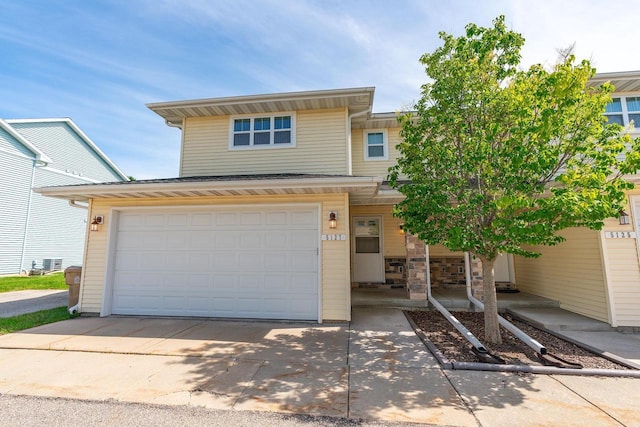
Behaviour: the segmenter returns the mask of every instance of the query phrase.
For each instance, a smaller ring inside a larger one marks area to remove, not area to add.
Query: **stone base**
[[[425,292],[413,291],[409,289],[407,289],[407,295],[408,299],[413,300],[426,300],[427,298],[426,294]]]

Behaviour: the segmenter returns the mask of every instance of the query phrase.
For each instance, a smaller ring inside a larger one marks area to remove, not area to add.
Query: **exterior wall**
[[[85,142],[73,129],[63,122],[21,123],[10,123],[14,129],[54,161],[51,166],[60,171],[66,171],[71,174],[83,177],[87,177],[101,182],[122,181],[121,177],[112,170]]]
[[[81,288],[81,311],[85,313],[99,313],[101,309],[105,280],[107,253],[107,240],[109,232],[111,208],[116,207],[182,206],[180,207],[211,205],[220,205],[292,203],[319,203],[321,207],[320,227],[323,234],[345,234],[349,236],[349,223],[339,220],[336,229],[330,229],[327,219],[330,211],[338,211],[338,218],[349,218],[348,194],[322,194],[318,195],[301,195],[275,196],[183,198],[167,199],[108,199],[92,200],[90,216],[104,215],[105,223],[98,232],[89,232],[87,242],[87,250]],[[350,300],[350,265],[349,261],[350,243],[348,236],[345,241],[320,241],[321,265],[321,300],[323,320],[333,320],[346,321],[350,320],[351,305]]]
[[[38,267],[42,267],[42,259],[47,258],[62,258],[62,269],[72,265],[82,265],[88,212],[84,209],[71,207],[66,200],[56,199],[33,193],[31,212],[29,218],[25,256],[22,269],[30,270],[32,261],[36,261]],[[80,179],[54,172],[50,169],[36,168],[33,187],[81,184],[87,183]]]
[[[4,130],[5,129],[0,128],[0,152],[3,152],[11,154],[15,154],[30,158],[34,158],[34,154],[27,148],[22,144],[18,142],[15,138]]]
[[[582,228],[574,228],[565,230],[561,233],[567,240],[559,245],[549,247],[541,246],[534,249],[543,255],[537,259],[514,256],[516,282],[520,290],[544,297],[559,301],[561,308],[605,322],[610,322],[603,262],[600,247],[600,240],[598,232]]]
[[[229,150],[230,116],[191,118],[186,119],[183,131],[183,139],[181,159],[180,176],[204,176],[273,173],[310,173],[343,175],[347,174],[347,160],[346,129],[347,113],[346,109],[300,111],[296,112],[295,126],[296,130],[296,142],[295,147]]]
[[[353,129],[351,133],[352,155],[353,175],[368,176],[382,176],[386,179],[389,167],[394,166],[400,153],[396,150],[396,145],[400,143],[401,139],[399,134],[400,128],[387,129],[389,155],[387,160],[365,160],[365,146],[363,138],[364,133],[364,129]]]
[[[0,274],[20,274],[20,262],[23,248],[32,174],[34,161],[21,155],[10,154],[0,149]]]

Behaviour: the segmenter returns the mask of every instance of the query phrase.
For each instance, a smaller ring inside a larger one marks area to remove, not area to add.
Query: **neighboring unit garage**
[[[137,208],[116,208],[112,211],[103,310],[103,314],[186,316],[319,320],[319,205],[298,205],[242,206],[236,205],[215,207]]]

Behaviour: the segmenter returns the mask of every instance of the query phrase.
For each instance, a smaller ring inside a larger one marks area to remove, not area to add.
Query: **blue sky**
[[[113,0],[0,0],[0,118],[70,117],[125,173],[139,179],[178,176],[180,130],[166,127],[163,120],[145,107],[146,103],[201,98],[350,87],[376,86],[374,112],[397,111],[409,106],[419,95],[419,87],[426,79],[417,58],[439,46],[438,31],[460,35],[469,21],[487,27],[498,14],[504,14],[510,27],[524,35],[523,65],[555,62],[557,49],[576,43],[577,57],[590,59],[599,72],[640,70],[640,62],[635,51],[639,0],[596,1],[584,0],[453,0],[351,1],[325,0]]]

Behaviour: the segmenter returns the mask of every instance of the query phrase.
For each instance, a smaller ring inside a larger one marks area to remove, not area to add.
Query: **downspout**
[[[461,333],[464,338],[468,340],[479,354],[486,355],[491,355],[484,346],[467,328],[433,297],[431,291],[430,268],[429,246],[425,244],[426,272],[427,296],[429,301],[453,326]]]
[[[33,160],[32,172],[30,180],[29,188],[29,192],[26,215],[21,255],[19,269],[19,274],[21,274],[24,261],[26,254],[26,248],[30,218],[31,210],[32,206],[33,188],[35,178],[35,174],[36,168],[38,164],[38,160]]]
[[[371,113],[372,108],[370,105],[367,110],[355,113],[348,116],[347,121],[347,175],[353,175],[352,152],[351,124],[353,118],[363,115]]]
[[[547,354],[547,349],[537,341],[526,334],[501,316],[498,316],[499,324],[512,333],[539,354],[543,355]],[[465,252],[464,257],[465,261],[466,283],[466,291],[468,299],[481,310],[484,311],[484,304],[473,296],[471,290],[471,265],[469,252]]]

